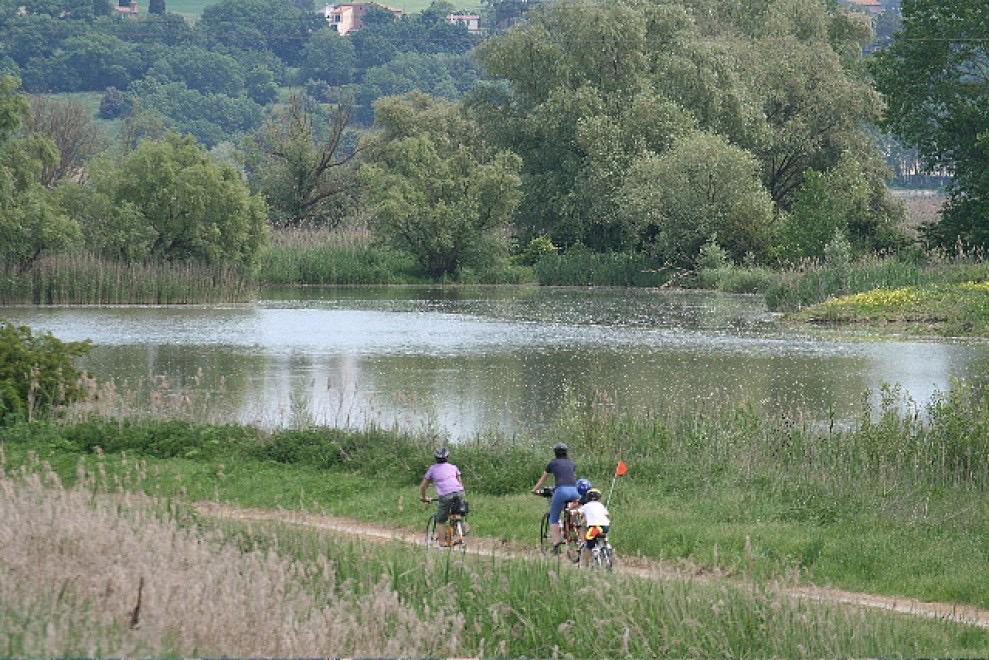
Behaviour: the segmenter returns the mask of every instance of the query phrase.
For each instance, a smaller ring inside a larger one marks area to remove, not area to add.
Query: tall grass
[[[243,302],[254,300],[257,292],[256,284],[249,276],[230,266],[209,266],[197,263],[147,262],[124,263],[109,260],[87,253],[67,253],[42,257],[24,272],[0,262],[0,304],[173,304]]]
[[[126,491],[135,484],[117,483],[101,474],[80,472],[75,487],[63,488],[55,475],[36,465],[16,475],[0,467],[0,568],[0,637],[5,655],[340,655],[658,656],[786,656],[981,654],[989,648],[985,632],[942,622],[921,621],[790,600],[769,589],[706,585],[679,580],[663,582],[558,569],[555,564],[470,557],[453,562],[445,552],[428,555],[410,547],[365,545],[322,533],[268,525],[218,524],[186,515],[182,509]],[[148,475],[139,463],[127,473],[138,482]]]
[[[394,284],[423,282],[428,279],[418,273],[417,267],[412,257],[372,243],[370,234],[364,229],[340,229],[336,230],[281,230],[273,232],[272,243],[262,251],[259,279],[263,284],[282,285],[302,284],[323,285]]]
[[[791,310],[820,302],[839,295],[864,292],[874,289],[976,281],[989,280],[989,263],[980,255],[960,254],[954,257],[939,255],[924,255],[916,259],[907,259],[894,256],[871,255],[852,263],[847,272],[839,272],[816,261],[807,261],[794,268],[781,272],[777,282],[766,290],[767,305],[774,310]]]
[[[604,253],[596,253],[582,250],[572,250],[563,254],[551,254],[543,256],[534,266],[538,283],[542,285],[571,286],[602,286],[655,287],[664,285],[670,280],[672,273],[659,267],[652,259],[640,254],[616,252]]]

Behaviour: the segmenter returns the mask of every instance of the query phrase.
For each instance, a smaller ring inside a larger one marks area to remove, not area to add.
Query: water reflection
[[[189,387],[205,397],[212,417],[279,426],[302,422],[359,425],[371,420],[388,425],[440,428],[460,438],[491,430],[530,433],[551,424],[566,401],[593,399],[616,408],[644,413],[671,409],[687,414],[742,403],[774,413],[819,418],[831,408],[840,419],[858,415],[864,394],[886,383],[899,383],[915,400],[924,401],[959,377],[983,384],[989,363],[989,347],[981,343],[835,341],[782,332],[757,297],[701,293],[616,290],[362,288],[278,292],[257,305],[206,307],[8,308],[1,310],[6,319],[46,329],[65,339],[92,338],[98,345],[86,363],[94,373],[132,391],[151,389],[154,377],[165,376],[172,387]]]

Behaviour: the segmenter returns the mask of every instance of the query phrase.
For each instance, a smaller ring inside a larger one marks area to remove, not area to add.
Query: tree
[[[148,13],[156,15],[161,15],[166,13],[166,4],[165,0],[149,0]]]
[[[340,221],[356,182],[349,164],[357,150],[343,148],[352,109],[346,103],[337,108],[327,128],[314,125],[318,120],[311,103],[299,96],[292,96],[284,109],[277,110],[249,144],[247,166],[252,187],[266,198],[273,224],[292,227],[333,225]]]
[[[239,63],[232,57],[193,46],[179,46],[166,49],[145,74],[148,79],[154,79],[163,83],[182,82],[189,88],[205,94],[224,94],[231,97],[240,96],[244,89],[245,81],[243,72]]]
[[[92,11],[94,16],[107,16],[111,14],[112,8],[110,5],[109,0],[92,0]]]
[[[241,49],[246,44],[257,50],[270,50],[288,63],[296,64],[311,33],[325,25],[325,20],[314,12],[304,11],[294,4],[285,0],[222,0],[205,8],[198,24],[209,45]]]
[[[989,179],[986,175],[986,164],[989,160],[989,73],[986,38],[989,33],[989,14],[980,0],[905,0],[902,5],[903,29],[893,37],[892,44],[876,56],[873,66],[878,88],[885,94],[888,107],[884,124],[906,144],[916,145],[926,165],[933,171],[946,170],[955,175],[949,187],[949,198],[939,223],[928,228],[928,237],[937,244],[949,246],[957,241],[985,247],[989,245]]]
[[[633,163],[648,152],[660,155],[675,141],[698,127],[756,155],[763,184],[780,210],[788,208],[807,168],[826,171],[847,151],[855,152],[866,176],[881,187],[883,174],[865,165],[876,150],[862,127],[877,116],[881,103],[863,75],[856,58],[868,36],[867,27],[820,0],[759,1],[687,0],[677,3],[605,3],[590,0],[565,3],[547,3],[528,10],[526,22],[479,45],[476,56],[488,76],[508,82],[482,85],[468,97],[468,104],[494,142],[523,156],[524,196],[515,219],[529,235],[549,234],[561,246],[580,242],[598,250],[630,249],[649,236],[633,237],[620,207],[622,185]]]
[[[691,266],[706,241],[716,236],[718,243],[737,261],[750,253],[760,255],[765,252],[774,215],[772,199],[759,180],[759,163],[752,154],[728,143],[720,136],[698,131],[678,140],[673,147],[662,155],[646,154],[632,165],[622,190],[623,212],[629,216],[629,223],[640,222],[643,232],[654,237],[653,246],[658,256],[667,262],[682,266]]]
[[[101,98],[98,114],[102,119],[115,119],[130,114],[133,107],[133,103],[130,97],[114,87],[108,87]]]
[[[85,162],[106,147],[106,139],[103,131],[90,116],[89,112],[83,105],[76,101],[37,96],[31,96],[30,101],[30,111],[24,124],[25,130],[30,134],[42,136],[50,140],[58,151],[58,160],[44,165],[40,179],[41,184],[50,188],[63,178],[79,176]]]
[[[30,420],[59,406],[78,400],[84,394],[80,381],[80,373],[73,363],[75,358],[85,355],[90,347],[89,342],[63,342],[48,333],[34,335],[29,327],[3,323],[0,327],[0,424],[18,418]]]
[[[143,67],[135,46],[110,35],[98,32],[92,32],[85,35],[66,39],[52,57],[30,59],[25,68],[25,86],[32,91],[91,91],[102,90],[110,86],[124,88],[143,71]]]
[[[369,147],[370,156],[359,171],[379,230],[397,247],[414,255],[425,272],[434,277],[455,273],[465,267],[483,267],[485,258],[490,259],[504,248],[506,226],[520,197],[519,156],[506,151],[493,149],[483,141],[479,127],[460,113],[455,104],[414,93],[403,97],[389,97],[379,100],[375,107],[375,127],[379,130]]]
[[[266,209],[262,198],[251,195],[236,169],[215,163],[204,149],[191,138],[170,134],[160,141],[144,140],[118,163],[105,160],[95,166],[83,192],[73,191],[62,193],[75,199],[75,208],[89,208],[92,215],[85,217],[87,238],[92,244],[131,258],[146,256],[174,261],[197,260],[212,263],[229,263],[245,267],[252,266],[266,235]]]
[[[267,66],[254,66],[247,71],[245,75],[245,86],[247,95],[256,103],[260,105],[267,105],[274,102],[278,97],[278,89],[273,72]]]
[[[355,62],[355,53],[353,43],[347,38],[327,28],[318,31],[310,40],[303,50],[301,75],[303,80],[322,80],[331,85],[342,85],[351,81]]]
[[[0,77],[0,258],[5,268],[23,270],[29,267],[46,251],[56,250],[81,242],[79,226],[66,216],[54,201],[51,195],[39,182],[43,171],[57,163],[58,155],[56,148],[48,138],[36,134],[13,138],[30,111],[27,101],[17,93],[18,83],[11,77]]]

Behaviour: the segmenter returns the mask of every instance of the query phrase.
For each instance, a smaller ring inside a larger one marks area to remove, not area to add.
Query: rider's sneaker
[[[558,543],[554,544],[551,550],[552,554],[555,555],[559,555],[561,551],[561,546],[563,545],[563,541]]]

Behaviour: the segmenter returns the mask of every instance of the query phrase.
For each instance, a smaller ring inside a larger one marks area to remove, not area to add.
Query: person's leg
[[[439,496],[437,504],[437,512],[435,515],[436,524],[435,529],[435,539],[439,545],[448,545],[447,531],[447,522],[449,517],[452,501],[451,496]]]
[[[550,539],[555,553],[562,540],[561,514],[566,503],[566,500],[561,489],[556,489],[553,494],[550,504],[549,518],[550,528]]]

